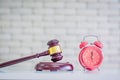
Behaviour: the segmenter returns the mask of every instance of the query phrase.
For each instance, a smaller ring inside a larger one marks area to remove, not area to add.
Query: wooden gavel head
[[[56,62],[62,59],[63,58],[62,54],[61,56],[62,50],[59,44],[58,45],[59,41],[55,39],[53,40],[51,40],[46,44],[49,45],[48,52],[49,50],[49,55],[53,58],[51,60],[54,62]]]

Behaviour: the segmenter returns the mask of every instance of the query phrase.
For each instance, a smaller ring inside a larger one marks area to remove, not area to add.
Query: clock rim
[[[78,56],[79,60],[79,61],[82,66],[83,67],[88,70],[93,70],[99,67],[101,64],[103,60],[103,54],[100,48],[97,47],[93,45],[89,45],[91,46],[87,46],[82,49],[79,54],[79,58]],[[88,66],[86,62],[85,64],[83,60],[83,55],[85,50],[89,48],[93,48],[98,49],[95,51],[97,51],[100,56],[100,60],[99,63],[95,64],[97,65],[92,66]],[[99,51],[100,52],[98,52],[98,51]]]

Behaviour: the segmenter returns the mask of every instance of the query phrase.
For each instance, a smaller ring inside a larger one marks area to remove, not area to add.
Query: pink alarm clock
[[[81,41],[79,48],[80,46],[81,52],[80,50],[79,57],[78,58],[80,63],[84,69],[86,69],[90,71],[95,69],[99,67],[101,64],[103,60],[103,54],[101,48],[102,50],[103,44],[98,40],[98,36],[92,35],[88,35],[84,37],[82,43]],[[85,40],[86,38],[87,37],[96,37],[97,39],[95,42],[88,44],[89,43]]]

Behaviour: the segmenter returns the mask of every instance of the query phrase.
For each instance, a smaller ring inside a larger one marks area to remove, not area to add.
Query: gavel
[[[61,56],[62,50],[59,44],[58,45],[59,41],[55,39],[52,40],[51,40],[46,44],[50,47],[47,48],[49,49],[41,53],[37,53],[34,55],[29,56],[17,59],[6,62],[0,64],[0,68],[5,67],[19,63],[25,61],[35,58],[40,58],[38,57],[50,55],[52,58],[50,59],[54,62],[56,62],[62,59],[63,58],[62,54]]]

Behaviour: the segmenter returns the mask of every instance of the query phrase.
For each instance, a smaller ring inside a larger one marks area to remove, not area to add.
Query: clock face
[[[89,70],[94,70],[92,69],[98,68],[101,63],[103,58],[101,49],[95,46],[88,46],[84,48],[83,48],[80,53],[79,56],[79,60],[81,65],[85,68]]]

